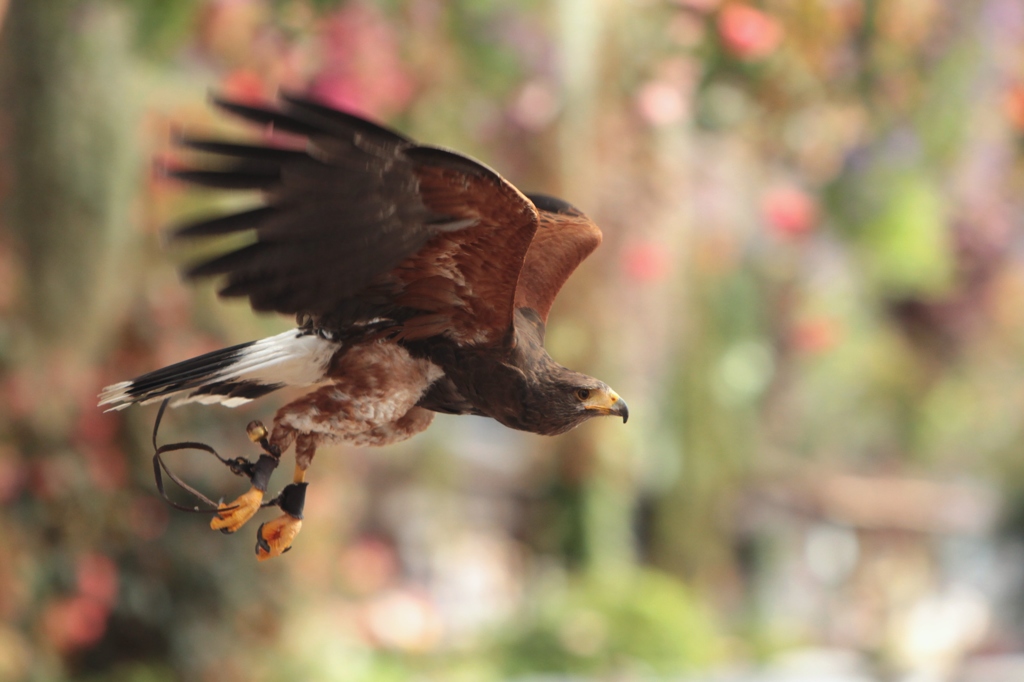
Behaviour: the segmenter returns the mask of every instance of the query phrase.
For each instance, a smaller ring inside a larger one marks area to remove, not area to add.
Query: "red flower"
[[[757,60],[768,56],[778,48],[784,35],[781,23],[775,18],[755,8],[743,4],[731,3],[722,8],[718,20],[718,27],[721,38],[726,50],[742,60]]]
[[[802,190],[791,187],[780,187],[769,191],[765,196],[762,203],[763,214],[771,230],[782,237],[795,237],[811,232],[818,222],[818,207],[814,199]]]
[[[265,102],[269,99],[268,94],[269,89],[264,79],[255,71],[251,69],[243,68],[234,70],[227,74],[223,80],[221,86],[222,93],[228,99],[247,103],[260,104]]]
[[[75,596],[51,603],[43,612],[43,624],[46,635],[55,648],[64,653],[89,647],[101,639],[106,630],[109,608],[101,602],[89,596]]]

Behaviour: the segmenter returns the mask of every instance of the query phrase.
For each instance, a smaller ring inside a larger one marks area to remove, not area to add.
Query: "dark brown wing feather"
[[[210,187],[261,190],[267,205],[243,213],[218,217],[182,227],[173,233],[176,238],[205,237],[252,230],[255,242],[189,268],[188,277],[225,276],[221,295],[248,297],[255,310],[310,314],[327,327],[342,330],[351,323],[379,318],[394,319],[402,335],[411,339],[445,333],[459,343],[488,344],[500,341],[511,324],[515,285],[538,220],[534,204],[492,170],[454,152],[417,145],[402,135],[349,114],[295,98],[286,98],[279,110],[218,101],[218,105],[237,116],[309,139],[305,150],[189,139],[182,144],[220,159],[215,168],[171,170],[172,175]]]
[[[601,230],[584,215],[575,209],[559,211],[540,210],[540,225],[526,255],[516,294],[515,306],[532,308],[537,311],[542,321],[546,323],[553,302],[565,282],[582,261],[600,245],[602,238]]]
[[[407,320],[403,336],[412,339],[444,333],[462,345],[491,345],[503,341],[512,319],[517,281],[538,224],[538,214],[532,203],[511,185],[489,170],[474,170],[466,166],[464,158],[437,149],[420,148],[409,152],[420,164],[417,169],[423,201],[433,211],[475,224],[472,228],[447,231],[435,237],[396,269],[394,275],[403,284],[403,294],[397,300],[426,313]],[[414,303],[411,297],[428,298]]]

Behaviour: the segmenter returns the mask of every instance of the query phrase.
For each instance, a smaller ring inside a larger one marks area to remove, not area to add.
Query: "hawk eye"
[[[576,390],[576,395],[581,401],[586,400],[590,397],[591,393],[590,389],[581,388]]]

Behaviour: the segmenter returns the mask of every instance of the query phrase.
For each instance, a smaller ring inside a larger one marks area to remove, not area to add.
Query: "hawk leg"
[[[290,550],[292,543],[301,529],[306,490],[305,473],[312,461],[319,439],[312,434],[280,434],[279,425],[275,430],[275,442],[281,442],[278,438],[286,442],[294,440],[296,451],[296,464],[293,477],[293,482],[284,488],[279,497],[279,504],[283,513],[275,519],[260,526],[257,531],[256,554],[260,562],[280,555]]]
[[[261,561],[278,556],[290,550],[293,542],[301,529],[306,486],[305,473],[310,466],[318,445],[324,442],[340,440],[358,446],[383,445],[404,440],[427,428],[433,419],[434,413],[425,409],[413,406],[398,419],[358,433],[350,433],[339,439],[338,434],[310,433],[299,433],[282,421],[280,412],[276,421],[272,443],[283,450],[294,442],[296,462],[293,483],[285,487],[281,494],[279,503],[283,513],[277,518],[260,526],[257,532],[256,557]]]
[[[227,534],[233,533],[253,517],[261,507],[271,475],[279,463],[281,451],[278,447],[269,443],[267,439],[267,430],[260,421],[253,421],[247,427],[247,433],[252,441],[261,445],[267,454],[260,457],[252,472],[250,490],[228,504],[222,503],[218,506],[221,511],[211,520],[211,528]]]

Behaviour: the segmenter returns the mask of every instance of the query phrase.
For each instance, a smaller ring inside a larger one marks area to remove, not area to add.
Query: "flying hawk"
[[[170,233],[173,240],[205,239],[233,233],[250,232],[251,243],[188,268],[187,278],[222,277],[221,296],[248,298],[253,309],[297,316],[297,328],[272,337],[208,353],[105,388],[99,402],[113,410],[170,398],[173,406],[193,402],[237,406],[286,386],[310,387],[310,392],[278,409],[269,434],[254,434],[275,459],[294,444],[296,463],[292,497],[300,500],[257,531],[257,554],[261,560],[287,551],[300,527],[305,474],[320,444],[382,445],[401,441],[427,428],[435,413],[483,415],[512,428],[547,435],[561,434],[598,415],[629,416],[626,404],[606,383],[558,365],[543,348],[545,326],[553,300],[569,275],[601,243],[601,230],[573,205],[545,195],[525,195],[483,163],[445,149],[419,144],[398,133],[354,115],[299,98],[284,96],[277,106],[252,106],[215,99],[220,109],[305,143],[275,146],[184,138],[180,144],[217,160],[212,167],[168,169],[171,176],[210,188],[261,191],[266,201],[257,208],[184,226]],[[256,478],[251,489],[219,512],[210,526],[233,533],[259,510],[268,481]]]

